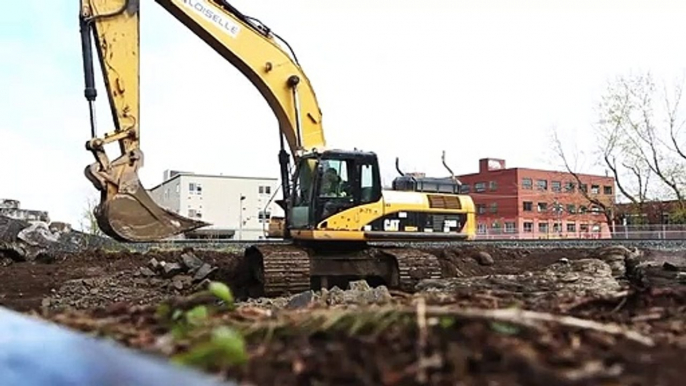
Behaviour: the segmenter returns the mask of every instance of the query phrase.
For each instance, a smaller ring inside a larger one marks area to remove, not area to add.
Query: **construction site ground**
[[[162,250],[145,253],[94,251],[46,256],[31,262],[0,258],[0,305],[45,318],[156,355],[172,358],[196,350],[218,326],[228,326],[245,339],[247,353],[246,362],[217,362],[203,355],[186,360],[212,374],[246,384],[313,385],[343,384],[376,385],[431,384],[450,385],[681,385],[686,363],[686,273],[686,252],[643,250],[641,255],[585,249],[505,249],[479,246],[432,250],[441,260],[443,274],[450,279],[420,283],[414,293],[398,292],[357,282],[346,288],[309,292],[273,299],[237,299],[234,308],[193,295],[207,288],[209,280],[226,283],[239,295],[247,269],[240,251]],[[189,311],[203,303],[211,312],[179,331],[181,321],[161,316],[163,308]],[[241,355],[216,356],[235,360]]]

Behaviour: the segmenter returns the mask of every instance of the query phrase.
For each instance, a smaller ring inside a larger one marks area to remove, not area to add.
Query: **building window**
[[[523,225],[523,229],[525,233],[529,233],[533,232],[533,222],[524,222]]]
[[[494,202],[495,203],[491,203],[490,210],[491,213],[497,213],[498,209],[498,204]]]
[[[604,194],[607,195],[612,195],[613,193],[613,187],[611,186],[604,186]]]
[[[195,218],[196,216],[196,210],[194,209],[188,209],[188,217],[191,218]]]
[[[580,231],[583,232],[588,232],[588,224],[580,224]]]
[[[551,190],[554,192],[560,192],[561,190],[561,182],[559,181],[551,181]]]
[[[561,214],[564,210],[564,209],[563,205],[558,203],[554,203],[552,209],[554,213],[556,213]]]
[[[531,190],[533,185],[532,179],[530,178],[523,178],[522,181],[522,189]]]
[[[583,193],[587,192],[587,184],[580,184],[579,187],[579,191],[581,192],[585,192]]]
[[[576,232],[576,224],[574,223],[567,223],[566,228],[567,226],[567,232]]]
[[[258,214],[258,221],[261,223],[269,223],[269,221],[271,217],[271,213],[268,211],[259,211]]]
[[[547,233],[549,228],[549,224],[546,222],[539,222],[538,227],[539,232],[543,233]]]
[[[523,211],[528,211],[526,212],[532,211],[533,203],[529,201],[524,201],[523,204]]]
[[[580,214],[584,214],[588,212],[587,207],[582,205],[582,206],[579,207],[579,211],[577,212]]]
[[[546,180],[538,180],[536,181],[537,185],[537,189],[540,190],[547,190],[548,186],[548,181]]]
[[[576,206],[573,204],[569,204],[568,203],[567,208],[568,213],[572,214],[576,213]]]
[[[506,222],[505,225],[505,233],[515,233],[516,231],[516,224],[513,222]]]
[[[592,214],[597,215],[599,215],[602,211],[603,210],[599,207],[595,205],[593,205],[592,204],[591,209]]]
[[[270,194],[271,192],[271,187],[269,186],[259,186],[258,190],[259,192],[259,194]]]
[[[574,182],[567,182],[565,185],[565,191],[569,193],[573,193],[575,190],[575,186]]]
[[[557,233],[561,232],[561,223],[557,222],[553,224],[553,232]]]
[[[484,182],[479,182],[475,184],[474,187],[475,192],[484,192],[486,189],[486,183]]]
[[[470,185],[468,184],[464,184],[460,186],[460,194],[468,194],[470,191]]]
[[[591,194],[599,194],[600,190],[600,189],[599,185],[592,185],[591,188]]]
[[[485,234],[487,229],[486,225],[481,223],[477,225],[477,232],[480,234]]]
[[[485,214],[486,212],[486,205],[484,204],[477,204],[477,213],[480,214]]]
[[[202,188],[201,184],[197,183],[192,183],[192,182],[188,184],[189,188],[189,194],[191,195],[195,194],[197,195],[201,195],[202,193]]]
[[[496,181],[490,181],[489,184],[489,190],[491,191],[495,191],[497,189],[497,185]]]
[[[537,205],[537,208],[538,212],[546,212],[547,210],[547,203],[543,202],[539,202]]]

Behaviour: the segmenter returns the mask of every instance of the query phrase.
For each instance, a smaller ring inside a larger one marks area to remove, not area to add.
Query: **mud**
[[[440,258],[443,274],[451,277],[436,283],[422,282],[413,294],[355,284],[354,288],[309,292],[276,299],[255,299],[239,302],[236,309],[222,310],[207,320],[208,326],[228,325],[244,334],[249,359],[245,365],[213,365],[205,370],[249,384],[338,384],[403,385],[407,384],[468,385],[580,385],[601,384],[680,385],[686,355],[686,263],[683,252],[573,249],[504,249],[476,247],[429,250]],[[19,262],[5,259],[0,267],[0,304],[39,316],[167,358],[187,351],[202,334],[181,341],[169,338],[173,327],[159,316],[159,304],[166,301],[176,304],[187,296],[204,288],[207,280],[193,281],[193,272],[180,271],[165,275],[150,268],[151,261],[184,264],[183,250],[140,253],[99,251],[55,256],[45,261]],[[194,250],[195,257],[216,268],[208,278],[228,284],[238,294],[245,285],[247,269],[240,253]],[[486,311],[521,309],[539,313],[506,319]],[[567,321],[559,316],[582,318]]]

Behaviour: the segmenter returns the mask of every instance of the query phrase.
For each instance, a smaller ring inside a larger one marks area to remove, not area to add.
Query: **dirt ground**
[[[428,251],[440,257],[444,275],[455,278],[455,282],[437,289],[408,294],[391,291],[376,304],[354,300],[332,305],[320,292],[293,309],[273,300],[239,302],[237,308],[219,311],[208,318],[198,332],[180,339],[172,339],[173,325],[159,314],[159,303],[166,301],[181,308],[183,297],[201,290],[207,282],[183,271],[165,275],[150,268],[151,261],[182,264],[185,251],[152,252],[147,254],[94,252],[56,256],[50,261],[29,263],[0,260],[0,305],[16,310],[30,312],[73,328],[120,341],[126,345],[166,357],[188,352],[194,343],[206,341],[208,332],[221,324],[241,332],[247,343],[248,361],[243,364],[201,364],[207,371],[240,380],[245,384],[317,385],[340,384],[385,385],[425,384],[448,385],[681,385],[686,358],[686,287],[681,284],[686,265],[686,253],[645,251],[639,262],[626,263],[626,275],[613,261],[587,260],[599,256],[596,250],[574,249],[502,249],[478,247]],[[207,278],[227,284],[239,292],[246,269],[240,254],[197,250],[191,252],[203,262],[217,268]],[[617,286],[602,292],[557,291],[563,287],[549,285],[549,278],[579,286],[589,284],[596,273]],[[578,261],[586,272],[551,271],[574,265]],[[547,276],[536,276],[546,268]],[[573,263],[559,263],[564,257]]]

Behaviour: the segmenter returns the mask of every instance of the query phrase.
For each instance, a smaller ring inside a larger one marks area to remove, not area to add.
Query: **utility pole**
[[[243,201],[244,201],[246,197],[242,195],[242,193],[238,196],[240,197],[239,202],[239,231],[238,240],[242,240],[243,217]]]

